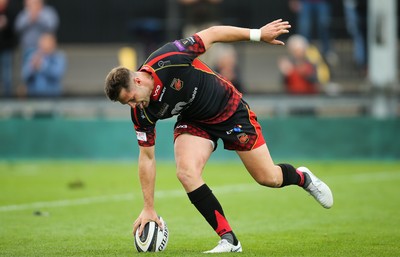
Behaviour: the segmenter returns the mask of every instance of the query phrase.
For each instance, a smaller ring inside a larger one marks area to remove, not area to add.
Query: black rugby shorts
[[[217,143],[218,139],[223,140],[224,148],[228,150],[247,151],[254,149],[264,144],[265,140],[262,133],[260,124],[258,122],[255,113],[251,111],[247,103],[242,99],[236,111],[233,115],[223,122],[216,124],[208,124],[187,119],[182,115],[179,116],[174,129],[174,141],[180,134],[189,134],[212,140],[215,146],[214,151],[217,147]]]

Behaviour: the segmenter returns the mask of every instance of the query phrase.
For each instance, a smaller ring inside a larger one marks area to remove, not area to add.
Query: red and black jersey
[[[225,79],[211,69],[197,58],[200,55],[205,52],[205,48],[201,38],[197,35],[168,43],[154,52],[149,57],[139,69],[139,71],[148,72],[154,78],[154,88],[151,95],[148,107],[142,109],[137,107],[131,109],[131,117],[134,124],[138,140],[140,146],[151,146],[155,144],[155,125],[158,119],[165,119],[176,115],[180,115],[186,119],[206,124],[216,124],[225,121],[236,111],[242,96],[229,81]]]

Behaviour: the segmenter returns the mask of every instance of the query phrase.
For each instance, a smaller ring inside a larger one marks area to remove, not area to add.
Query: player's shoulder
[[[180,50],[178,51],[185,51],[189,50],[205,48],[202,40],[197,34],[192,35],[192,36],[176,40],[172,43]]]

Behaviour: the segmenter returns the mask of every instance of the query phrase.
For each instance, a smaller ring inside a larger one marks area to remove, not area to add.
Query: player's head
[[[116,67],[111,70],[107,76],[105,82],[105,92],[109,99],[113,101],[118,101],[119,96],[122,88],[129,89],[131,81],[131,71],[128,69],[124,67]]]
[[[110,100],[114,101],[118,101],[122,104],[127,104],[133,107],[139,104],[141,107],[145,107],[149,104],[151,92],[154,86],[152,79],[150,75],[144,72],[133,72],[128,69],[124,67],[117,67],[110,71],[106,78],[105,85],[105,90],[106,94]]]

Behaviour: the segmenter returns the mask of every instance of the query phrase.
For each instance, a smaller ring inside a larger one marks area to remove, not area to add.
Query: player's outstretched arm
[[[288,33],[291,26],[288,21],[283,21],[282,19],[278,19],[269,23],[265,25],[259,29],[253,29],[230,26],[214,26],[206,29],[197,33],[202,39],[205,46],[206,50],[210,48],[214,43],[221,42],[225,43],[230,42],[246,41],[250,40],[255,41],[261,41],[272,44],[277,45],[284,45],[284,42],[277,39],[280,35]]]
[[[154,196],[156,173],[156,169],[155,150],[154,146],[149,147],[145,147],[139,146],[140,149],[138,161],[138,168],[139,178],[142,190],[144,204],[143,209],[139,216],[136,220],[133,225],[133,234],[139,228],[139,236],[143,232],[144,226],[147,222],[151,221],[155,221],[161,228],[162,226],[161,221],[160,221],[154,208]]]

